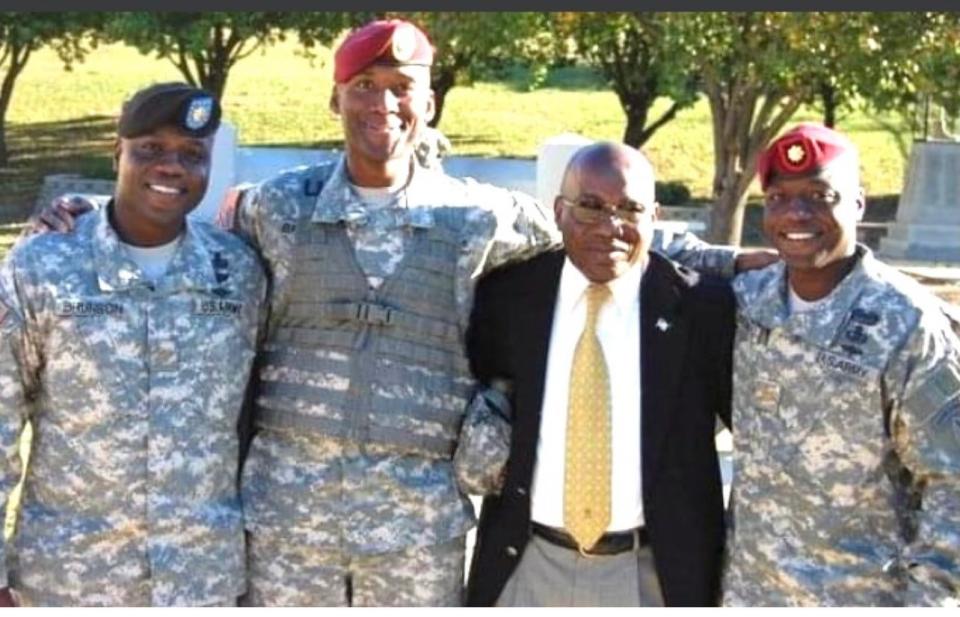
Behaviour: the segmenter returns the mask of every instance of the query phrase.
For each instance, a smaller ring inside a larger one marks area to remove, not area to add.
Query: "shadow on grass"
[[[562,66],[550,68],[542,79],[538,76],[532,67],[521,65],[512,65],[492,71],[491,79],[503,83],[510,91],[520,93],[543,89],[551,89],[571,92],[578,91],[587,91],[591,92],[607,88],[606,81],[602,75],[593,68],[581,66]]]
[[[113,116],[92,115],[66,120],[29,123],[6,123],[7,143],[11,161],[7,166],[0,168],[0,204],[6,211],[21,212],[24,219],[30,211],[42,185],[43,176],[60,173],[72,173],[95,178],[113,178],[112,161],[113,145],[116,133],[116,120]]]

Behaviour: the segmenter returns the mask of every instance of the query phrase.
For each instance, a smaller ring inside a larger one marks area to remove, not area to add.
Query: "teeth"
[[[175,195],[180,194],[181,191],[179,189],[162,185],[150,184],[149,187],[152,190],[165,194],[171,195]]]
[[[787,239],[792,240],[808,240],[814,238],[816,234],[808,232],[802,233],[786,233],[785,235]]]

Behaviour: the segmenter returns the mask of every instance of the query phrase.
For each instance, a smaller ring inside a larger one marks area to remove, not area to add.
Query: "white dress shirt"
[[[613,296],[602,308],[598,317],[597,333],[607,365],[611,392],[612,475],[611,486],[611,522],[606,531],[622,531],[643,525],[640,450],[640,411],[641,403],[640,364],[639,287],[644,267],[638,266],[608,284]],[[586,322],[586,289],[590,283],[567,257],[563,266],[558,290],[548,354],[540,429],[531,495],[532,521],[563,529],[565,450],[570,376],[575,348]]]

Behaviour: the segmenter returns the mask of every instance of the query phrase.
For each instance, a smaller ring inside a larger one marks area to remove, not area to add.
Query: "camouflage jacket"
[[[474,522],[471,506],[460,491],[450,462],[398,453],[389,447],[368,443],[358,444],[314,434],[262,430],[255,438],[243,474],[243,495],[248,527],[255,532],[285,535],[304,543],[364,554],[394,551],[413,546],[435,544],[464,533]],[[273,315],[282,313],[297,285],[295,235],[299,224],[371,227],[353,236],[371,237],[374,227],[384,235],[382,262],[398,263],[404,246],[388,237],[408,228],[433,226],[436,208],[464,208],[470,211],[460,232],[462,249],[454,271],[459,325],[466,329],[476,280],[481,274],[509,261],[523,259],[555,245],[560,239],[549,213],[528,196],[472,181],[456,179],[434,170],[414,167],[409,184],[401,191],[395,207],[369,214],[349,184],[344,158],[331,165],[293,169],[244,192],[234,208],[221,213],[220,222],[248,239],[262,254],[272,281],[270,300]],[[663,247],[732,273],[734,252],[727,249],[708,251],[692,237],[658,236]],[[367,242],[364,255],[357,256],[367,274],[376,269],[377,256]],[[485,461],[460,459],[466,468],[479,470]],[[268,354],[283,346],[269,337],[263,349]],[[307,394],[294,405],[312,405]],[[349,380],[338,374],[345,390]]]
[[[954,603],[960,594],[960,346],[939,301],[897,271],[875,260],[867,248],[858,246],[858,264],[815,310],[789,314],[784,264],[740,275],[734,283],[740,310],[734,362],[734,470],[731,529],[723,584],[725,605],[936,605]]]
[[[265,277],[254,253],[236,238],[203,224],[189,223],[167,272],[155,285],[147,282],[120,242],[104,211],[79,218],[76,233],[35,235],[8,256],[0,278],[0,503],[6,503],[22,472],[17,442],[28,420],[33,434],[12,547],[0,554],[0,586],[8,584],[40,604],[133,604],[178,605],[228,602],[245,591],[244,542],[237,484],[238,451],[237,422],[254,352],[265,292]]]

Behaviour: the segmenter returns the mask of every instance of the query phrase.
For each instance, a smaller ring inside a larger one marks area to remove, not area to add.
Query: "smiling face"
[[[644,260],[651,243],[658,208],[654,201],[652,168],[639,152],[618,144],[602,144],[591,146],[574,158],[563,182],[563,195],[555,200],[555,217],[563,236],[565,251],[573,263],[592,283],[605,283],[622,275],[636,264]],[[605,211],[605,216],[590,216],[596,221],[588,222],[575,204],[587,204]],[[615,209],[634,210],[631,222],[614,215]]]
[[[160,244],[170,241],[179,234],[187,214],[197,206],[203,197],[208,184],[213,137],[196,137],[190,136],[171,126],[164,126],[150,133],[134,138],[119,138],[115,152],[115,163],[117,171],[114,218],[118,233],[129,243],[145,246]]]
[[[428,66],[406,65],[398,66],[372,65],[342,84],[336,84],[331,103],[332,110],[341,116],[350,175],[355,183],[362,186],[387,186],[398,176],[407,172],[420,129],[434,116],[434,96],[430,86],[430,70]]]
[[[822,286],[831,288],[842,278],[848,258],[854,254],[856,245],[856,227],[864,212],[864,194],[859,184],[855,157],[846,157],[835,161],[815,173],[806,176],[773,178],[766,189],[763,228],[766,237],[778,250],[792,277],[799,275],[820,282]]]

